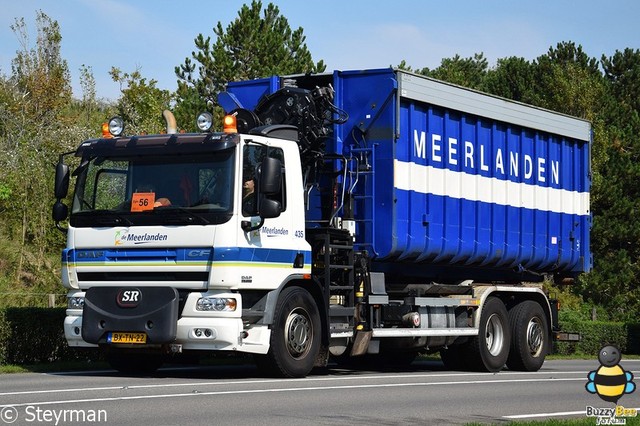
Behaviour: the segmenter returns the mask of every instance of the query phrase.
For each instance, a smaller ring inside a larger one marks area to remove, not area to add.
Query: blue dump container
[[[232,83],[227,87],[237,105],[252,109],[262,95],[274,92],[288,81],[309,89],[331,83],[335,90],[334,104],[349,114],[347,123],[333,125],[333,133],[326,144],[327,152],[358,158],[357,166],[352,166],[349,185],[354,182],[356,242],[360,249],[367,249],[374,260],[373,268],[384,272],[451,282],[467,279],[498,281],[537,280],[540,274],[551,273],[569,277],[590,270],[592,262],[589,246],[591,219],[589,203],[591,126],[587,121],[478,92],[399,70],[381,69],[377,70],[335,72],[331,75],[296,76]],[[314,204],[320,201],[311,199],[309,213],[314,216]]]

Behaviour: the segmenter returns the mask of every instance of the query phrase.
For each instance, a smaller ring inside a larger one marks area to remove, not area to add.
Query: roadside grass
[[[27,365],[0,365],[0,374],[35,373],[48,373],[72,371],[85,371],[110,369],[108,363],[100,361],[96,362],[78,361],[58,361],[60,362],[42,363]]]
[[[101,370],[112,370],[112,367],[105,360],[91,361],[60,361],[27,365],[11,365],[13,364],[0,365],[0,374],[37,373],[74,372]],[[204,356],[198,361],[187,358],[180,360],[170,361],[166,362],[164,367],[192,365],[206,366],[227,365],[241,365],[254,362],[250,356],[244,356],[240,354],[235,356],[219,355]]]
[[[594,360],[597,362],[598,358],[597,354],[586,354],[578,353],[580,354],[562,355],[548,355],[545,360]],[[640,355],[630,354],[622,354],[622,363],[626,359],[635,360],[640,359]]]

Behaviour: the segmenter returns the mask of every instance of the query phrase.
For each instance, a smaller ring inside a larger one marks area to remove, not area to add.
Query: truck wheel
[[[506,362],[509,354],[510,340],[510,330],[508,326],[508,315],[505,307],[501,300],[495,297],[489,297],[483,306],[479,328],[479,334],[470,340],[469,345],[469,354],[468,365],[475,370],[483,371],[496,372],[502,369]]]
[[[257,359],[259,368],[269,373],[284,377],[304,377],[311,371],[320,348],[320,316],[314,300],[307,291],[299,287],[288,287],[281,294],[276,307],[270,342],[270,348],[268,354]]]
[[[147,375],[153,373],[163,365],[164,361],[163,356],[159,354],[137,353],[132,353],[128,352],[124,353],[119,351],[109,351],[106,356],[107,361],[113,369],[128,375]]]
[[[507,365],[510,369],[524,371],[538,371],[544,362],[548,349],[548,342],[549,344],[547,319],[540,304],[533,301],[524,301],[512,308],[509,312],[509,320],[512,337],[510,353],[507,361]]]

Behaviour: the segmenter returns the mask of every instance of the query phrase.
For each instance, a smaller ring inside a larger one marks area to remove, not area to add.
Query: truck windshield
[[[233,184],[234,150],[215,153],[165,156],[96,157],[84,162],[79,168],[70,222],[75,227],[186,224],[221,224],[231,219],[233,205]]]

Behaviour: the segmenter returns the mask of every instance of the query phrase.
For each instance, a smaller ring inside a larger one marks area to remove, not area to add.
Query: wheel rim
[[[285,338],[287,350],[292,357],[296,358],[300,358],[306,355],[310,349],[313,333],[313,327],[308,313],[303,308],[296,308],[288,315],[285,327]]]
[[[502,322],[497,314],[492,314],[489,318],[486,325],[485,332],[485,339],[487,348],[489,352],[492,356],[498,356],[501,352],[503,348],[504,344],[504,331]]]
[[[541,319],[537,317],[533,317],[529,322],[527,326],[527,342],[531,356],[538,357],[541,353],[544,345],[544,332],[542,323]]]

